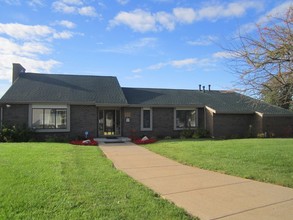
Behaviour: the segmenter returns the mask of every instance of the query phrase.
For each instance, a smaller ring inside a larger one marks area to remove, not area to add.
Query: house
[[[144,135],[160,137],[169,136],[178,136],[182,130],[199,128],[208,130],[213,137],[245,137],[249,135],[255,136],[259,133],[267,132],[276,136],[292,136],[293,124],[293,112],[261,102],[235,92],[227,91],[216,91],[208,89],[191,90],[173,89],[131,88],[121,87],[116,77],[102,76],[67,75],[32,73],[27,72],[20,64],[13,64],[12,85],[0,100],[1,114],[1,125],[25,125],[35,129],[37,134],[42,138],[51,135],[72,138],[79,136],[83,136],[86,131],[93,137],[124,136],[139,136]]]

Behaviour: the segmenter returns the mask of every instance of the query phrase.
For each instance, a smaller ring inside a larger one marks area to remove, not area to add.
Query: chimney
[[[201,91],[201,84],[199,84],[199,91]]]
[[[211,91],[211,85],[208,85],[208,90]]]
[[[12,80],[13,84],[15,82],[17,78],[19,78],[20,75],[25,73],[26,70],[25,69],[22,65],[17,63],[13,63],[13,67]]]
[[[205,86],[203,86],[203,92],[205,92]]]

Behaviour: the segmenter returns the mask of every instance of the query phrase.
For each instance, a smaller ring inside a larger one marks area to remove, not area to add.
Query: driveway
[[[109,144],[99,143],[101,149],[108,158],[113,161],[115,167],[156,192],[166,199],[170,200],[178,206],[184,208],[187,212],[204,220],[218,219],[223,220],[262,219],[271,220],[276,219],[289,220],[293,220],[293,189],[231,176],[201,169],[184,165],[154,153],[140,146],[135,145],[131,143],[123,143]]]

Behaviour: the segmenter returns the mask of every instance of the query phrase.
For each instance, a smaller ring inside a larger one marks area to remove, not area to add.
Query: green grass
[[[178,161],[182,163],[206,169],[237,176],[280,185],[293,188],[293,139],[241,139],[237,140],[168,140],[160,141],[154,144],[145,145],[148,149],[170,158]]]
[[[43,143],[9,143],[5,144],[0,144],[0,219],[120,219],[192,219],[183,209],[181,209],[161,198],[155,193],[114,168],[109,160],[104,157],[100,149],[96,147],[86,147],[74,146],[67,144]]]

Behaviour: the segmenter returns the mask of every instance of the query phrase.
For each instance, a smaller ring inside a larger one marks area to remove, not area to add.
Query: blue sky
[[[0,98],[11,85],[11,73],[12,63],[21,63],[28,72],[37,72],[55,74],[104,75],[117,76],[121,86],[130,87],[174,88],[191,89],[197,89],[199,84],[206,85],[211,84],[213,89],[230,89],[234,88],[235,75],[228,69],[227,53],[221,48],[229,45],[231,39],[239,32],[253,34],[255,23],[264,23],[268,15],[282,14],[293,1],[269,0],[234,0],[230,1],[216,0],[153,0],[146,1],[132,0],[57,0],[53,1],[41,0],[0,0]]]

